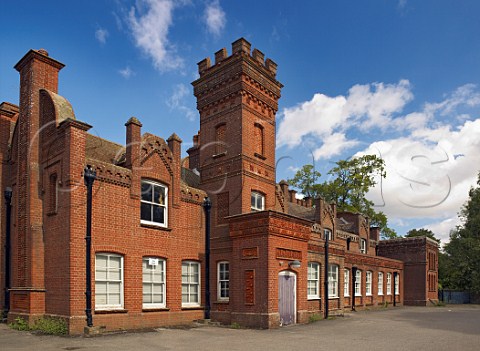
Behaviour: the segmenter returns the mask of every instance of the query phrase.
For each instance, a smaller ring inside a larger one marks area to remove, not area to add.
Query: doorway
[[[280,316],[280,326],[290,325],[296,323],[296,273],[289,271],[284,271],[279,273],[279,293],[278,308]]]

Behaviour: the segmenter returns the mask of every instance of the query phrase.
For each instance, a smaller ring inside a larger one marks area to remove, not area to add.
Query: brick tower
[[[215,64],[211,65],[209,57],[198,63],[200,78],[193,82],[194,90],[200,115],[200,135],[195,139],[199,142],[190,151],[191,156],[197,155],[195,164],[189,166],[199,170],[201,175],[201,187],[208,192],[213,201],[212,224],[221,226],[227,223],[223,217],[249,212],[252,208],[252,192],[256,202],[253,206],[259,209],[273,209],[275,205],[275,120],[282,84],[276,80],[277,65],[270,59],[265,60],[263,53],[255,48],[251,54],[251,44],[242,38],[232,43],[232,53],[229,57],[225,48],[215,53]]]

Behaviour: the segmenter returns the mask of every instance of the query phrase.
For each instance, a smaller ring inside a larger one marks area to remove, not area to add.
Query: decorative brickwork
[[[324,283],[329,280],[329,309],[335,313],[347,308],[368,308],[388,304],[425,304],[436,298],[438,279],[438,245],[425,237],[380,242],[378,228],[370,228],[368,219],[359,214],[337,211],[336,206],[321,199],[298,198],[285,181],[276,184],[275,163],[275,117],[283,85],[276,80],[277,64],[242,38],[232,43],[232,53],[223,48],[214,54],[214,65],[208,57],[198,64],[199,78],[192,83],[200,117],[200,131],[194,137],[188,158],[181,159],[182,140],[174,133],[166,140],[148,133],[142,134],[142,122],[131,116],[126,123],[126,144],[122,145],[89,134],[90,125],[76,119],[71,103],[57,92],[58,73],[64,65],[51,58],[45,50],[30,50],[15,67],[20,73],[20,104],[0,103],[0,146],[1,188],[12,187],[12,276],[9,322],[20,316],[31,322],[44,315],[65,318],[71,334],[81,333],[85,325],[85,272],[86,192],[83,173],[87,165],[96,171],[92,200],[92,248],[93,324],[111,330],[145,328],[187,323],[204,317],[205,293],[205,221],[204,200],[207,195],[212,202],[210,273],[211,318],[227,324],[236,323],[249,327],[274,328],[285,322],[285,298],[292,303],[290,322],[305,323],[311,314],[322,314],[327,293]],[[102,274],[113,267],[122,273],[115,283],[121,295],[110,296],[115,303],[105,304],[105,292],[96,295],[106,281]],[[166,287],[161,301],[147,301],[153,294],[144,291],[143,276],[157,269],[160,262],[164,281],[148,281],[148,286]],[[5,292],[4,251],[0,255],[0,298]],[[311,293],[312,274],[308,267],[318,267],[318,291]],[[328,248],[328,277],[325,276],[326,236],[330,237]],[[1,248],[5,246],[6,223],[2,220]],[[2,200],[0,207],[3,219],[6,207]],[[217,291],[222,272],[222,292]],[[398,290],[394,288],[394,277],[398,277]],[[359,281],[352,281],[356,269]],[[110,259],[116,266],[105,264]]]

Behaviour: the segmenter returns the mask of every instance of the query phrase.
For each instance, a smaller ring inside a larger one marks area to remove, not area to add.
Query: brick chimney
[[[169,149],[171,150],[173,158],[173,165],[172,169],[174,174],[173,175],[172,187],[173,195],[173,206],[180,206],[180,183],[175,183],[180,180],[181,176],[181,146],[182,140],[177,134],[173,133],[167,140]]]
[[[142,125],[140,121],[135,117],[131,117],[125,124],[126,128],[126,161],[125,163],[126,167],[131,169],[134,167],[138,167],[140,162],[141,135],[141,129]]]
[[[58,93],[58,73],[65,65],[51,58],[45,49],[31,50],[15,65],[15,69],[20,73],[20,101],[18,123],[18,142],[17,146],[18,154],[16,189],[13,195],[13,213],[23,213],[17,217],[12,236],[12,247],[17,247],[15,273],[12,284],[19,291],[24,291],[26,301],[29,301],[27,313],[43,314],[45,310],[44,255],[43,218],[42,186],[39,163],[39,143],[38,132],[40,128],[40,115],[39,106],[41,89],[45,89],[54,93]]]

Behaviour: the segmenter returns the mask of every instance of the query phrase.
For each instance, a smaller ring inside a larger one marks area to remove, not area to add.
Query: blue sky
[[[9,15],[2,17],[0,68],[0,101],[18,102],[18,74],[12,67],[30,49],[45,48],[52,57],[66,64],[60,75],[59,93],[71,102],[78,119],[93,125],[92,133],[120,143],[125,143],[124,123],[133,115],[140,119],[145,130],[167,139],[175,131],[184,141],[184,151],[191,145],[191,137],[200,127],[190,83],[197,77],[197,62],[225,46],[229,51],[234,40],[244,37],[278,64],[278,78],[284,85],[277,121],[277,180],[292,177],[296,169],[313,160],[318,171],[325,175],[335,161],[365,152],[381,155],[387,162],[387,178],[369,195],[388,216],[392,226],[402,235],[411,228],[428,227],[446,241],[449,230],[458,224],[457,212],[466,200],[480,167],[480,39],[480,2],[475,0],[452,1],[440,0],[286,1],[139,0],[53,1],[18,1],[2,0],[2,12]]]

